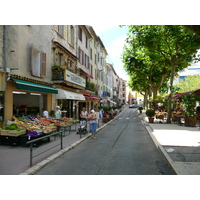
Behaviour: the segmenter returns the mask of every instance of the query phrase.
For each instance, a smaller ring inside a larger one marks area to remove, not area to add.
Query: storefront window
[[[0,91],[0,121],[3,121],[4,119],[4,96],[5,92],[4,91]]]
[[[71,118],[76,118],[76,108],[77,110],[76,105],[76,101],[74,100],[66,100],[66,99],[64,100],[58,99],[58,105],[62,106],[61,107],[61,111],[66,111],[68,112],[63,112],[63,116],[65,116]]]

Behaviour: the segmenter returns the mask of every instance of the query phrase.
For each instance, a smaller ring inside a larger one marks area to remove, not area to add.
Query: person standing
[[[60,106],[56,106],[56,110],[55,115],[56,120],[60,120],[61,119],[61,115]],[[61,126],[57,126],[57,131],[60,131],[61,130]]]
[[[47,110],[43,108],[42,111],[42,117],[47,119],[48,117],[48,111]]]
[[[83,107],[81,113],[80,114],[81,122],[83,123],[87,123],[88,114],[85,107]]]
[[[90,123],[90,131],[92,134],[92,138],[96,138],[97,130],[97,116],[94,110],[91,110],[91,113],[90,113],[88,118]]]
[[[56,106],[55,118],[59,120],[60,118],[61,120],[61,115],[60,106]]]

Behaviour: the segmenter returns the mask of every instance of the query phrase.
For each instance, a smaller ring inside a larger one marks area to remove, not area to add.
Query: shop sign
[[[79,76],[67,70],[66,71],[66,81],[79,85],[83,87],[86,87],[86,80],[83,78],[82,78]]]

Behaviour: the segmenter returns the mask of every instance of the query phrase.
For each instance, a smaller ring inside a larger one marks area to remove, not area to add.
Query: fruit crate
[[[16,130],[2,130],[1,128],[0,133],[2,136],[10,136],[17,137],[26,133],[26,130],[14,131]]]

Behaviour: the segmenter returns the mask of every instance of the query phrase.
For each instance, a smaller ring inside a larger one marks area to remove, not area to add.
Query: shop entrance
[[[73,118],[77,119],[76,118],[77,104],[76,106],[77,101],[73,100],[62,99],[58,99],[58,105],[61,106],[61,111],[63,116],[66,117]]]
[[[42,108],[47,108],[47,96],[46,94],[32,93],[25,92],[13,91],[13,115],[21,117],[26,115],[37,116],[41,115]]]

